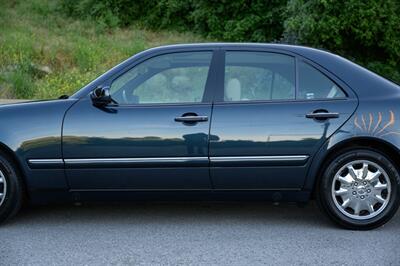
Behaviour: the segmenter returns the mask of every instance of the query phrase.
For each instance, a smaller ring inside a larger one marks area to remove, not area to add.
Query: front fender
[[[76,102],[76,98],[67,100],[60,100],[22,103],[6,105],[0,106],[0,142],[13,152],[21,168],[26,184],[29,189],[63,189],[68,188],[62,164],[58,169],[32,169],[28,163],[29,159],[62,159],[62,143],[61,139],[63,118],[66,111]]]

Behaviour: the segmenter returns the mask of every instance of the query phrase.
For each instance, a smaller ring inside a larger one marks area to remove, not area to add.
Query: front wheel
[[[22,182],[21,175],[16,165],[10,157],[0,152],[0,223],[15,215],[18,211],[22,205],[24,197],[24,187]]]
[[[367,149],[356,149],[338,154],[328,165],[320,181],[317,199],[321,207],[333,221],[348,229],[365,230],[376,228],[386,223],[396,212],[399,206],[399,200],[400,178],[397,169],[389,159],[385,155],[373,150]]]

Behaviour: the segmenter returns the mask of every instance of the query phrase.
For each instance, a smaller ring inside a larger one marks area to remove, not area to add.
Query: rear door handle
[[[186,116],[176,117],[174,120],[177,122],[203,122],[208,121],[208,117],[206,116],[201,116],[189,115],[191,116]]]
[[[312,113],[306,114],[306,118],[317,119],[324,119],[337,118],[339,117],[339,113],[333,112],[314,112]]]

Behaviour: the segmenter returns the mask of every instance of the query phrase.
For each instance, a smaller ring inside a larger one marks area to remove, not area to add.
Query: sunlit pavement
[[[302,209],[291,203],[275,206],[270,203],[231,203],[206,203],[180,202],[176,203],[141,202],[137,203],[107,203],[85,204],[79,207],[70,205],[55,205],[43,207],[27,207],[17,217],[0,227],[0,265],[9,265],[155,265],[259,265],[263,264],[280,265],[400,265],[400,215],[398,214],[385,226],[372,231],[351,231],[338,228],[322,215],[313,202]]]

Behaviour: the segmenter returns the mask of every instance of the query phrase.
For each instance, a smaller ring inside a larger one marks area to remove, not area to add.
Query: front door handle
[[[177,122],[183,122],[190,123],[199,122],[203,122],[208,121],[208,117],[206,116],[189,115],[187,116],[176,117],[174,120]]]
[[[333,112],[329,112],[317,111],[312,113],[306,114],[306,118],[317,119],[323,120],[324,119],[338,118],[339,117],[339,113]]]

